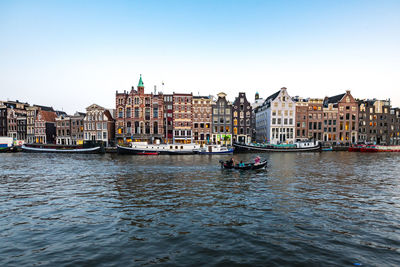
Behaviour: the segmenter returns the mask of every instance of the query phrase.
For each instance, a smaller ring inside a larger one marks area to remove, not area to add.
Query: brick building
[[[308,102],[308,139],[313,140],[317,140],[322,141],[323,137],[324,130],[323,127],[323,99],[309,99]]]
[[[38,115],[41,110],[49,112],[55,112],[52,107],[42,106],[38,105],[34,105],[32,106],[26,107],[27,115],[27,121],[26,125],[27,131],[27,142],[30,143],[35,143],[40,141],[36,139],[37,133],[35,129],[36,121]],[[49,130],[54,130],[55,133],[55,130],[50,126],[49,125]]]
[[[71,136],[72,144],[75,145],[82,145],[84,141],[84,119],[86,114],[81,112],[75,112],[75,114],[74,115],[70,117],[71,127]]]
[[[29,104],[20,102],[18,101],[0,101],[0,136],[7,136],[11,137],[15,140],[26,140],[26,119],[27,113],[26,108],[29,107]]]
[[[173,96],[173,143],[192,143],[193,141],[192,129],[193,125],[193,116],[192,118],[193,112],[193,97],[192,93],[190,94],[184,94],[174,93]]]
[[[352,143],[357,143],[358,137],[358,102],[354,99],[349,90],[347,90],[346,93],[338,95],[331,97],[326,97],[324,100],[324,107],[328,107],[332,103],[333,108],[337,108],[338,112],[337,131],[336,131],[338,138],[338,143],[348,145]]]
[[[147,94],[144,93],[144,85],[141,75],[140,77],[137,89],[135,91],[133,86],[130,92],[125,91],[121,93],[116,92],[116,119],[115,134],[118,143],[137,141],[143,141],[152,142],[157,139],[161,141],[164,136],[163,101],[163,95]]]
[[[70,116],[60,115],[55,119],[56,121],[56,133],[57,137],[56,138],[56,142],[57,144],[66,145],[72,145],[71,130],[71,120]]]
[[[339,141],[338,127],[339,123],[339,116],[338,107],[331,103],[330,103],[325,106],[324,104],[323,111],[324,121],[324,125],[323,142],[327,145],[335,145],[340,142]]]
[[[173,95],[171,94],[164,94],[163,96],[164,122],[164,139],[165,143],[172,143],[173,141]]]
[[[252,135],[253,115],[252,107],[249,101],[248,101],[244,92],[240,92],[238,96],[233,103],[232,121],[233,123],[233,142],[251,143],[252,139]]]
[[[299,98],[297,96],[292,99],[295,101],[296,110],[295,114],[296,114],[295,118],[296,124],[295,135],[295,139],[298,141],[304,140],[308,140],[308,99]]]
[[[358,141],[361,143],[368,143],[384,145],[390,145],[396,143],[396,137],[398,130],[397,131],[398,126],[395,109],[392,109],[390,102],[390,100],[378,100],[375,99],[371,100],[359,100],[359,126]]]
[[[226,98],[226,94],[221,92],[222,93],[217,94],[218,98],[212,108],[212,139],[213,143],[220,144],[232,144],[232,105]]]
[[[55,120],[56,116],[57,116],[55,111],[49,111],[42,109],[37,110],[37,115],[34,122],[34,142],[37,143],[46,144],[50,144],[55,143],[56,133],[56,129]]]
[[[194,142],[198,144],[207,144],[211,141],[212,127],[211,128],[212,122],[212,105],[213,101],[212,96],[193,96],[193,128]]]

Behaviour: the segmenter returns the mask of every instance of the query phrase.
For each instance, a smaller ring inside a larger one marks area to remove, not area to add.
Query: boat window
[[[175,146],[175,149],[178,149],[178,146]]]
[[[183,149],[183,146],[181,146],[181,149]]]
[[[173,146],[170,146],[170,149],[173,149]]]

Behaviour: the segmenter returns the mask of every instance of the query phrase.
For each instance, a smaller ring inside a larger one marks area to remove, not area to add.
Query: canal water
[[[261,154],[270,162],[267,170],[242,172],[220,169],[218,161],[230,157],[201,155],[177,156],[146,156],[92,155],[14,154],[0,154],[0,266],[111,266],[247,266],[400,266],[400,154],[372,154],[341,152],[317,153],[279,153]],[[254,154],[234,155],[239,161],[254,158]]]

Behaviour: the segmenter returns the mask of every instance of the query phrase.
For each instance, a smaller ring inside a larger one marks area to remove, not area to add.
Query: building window
[[[123,112],[122,108],[119,108],[118,118],[119,116],[119,118],[123,118]]]
[[[154,107],[153,110],[153,118],[158,118],[159,114],[158,116],[158,107]]]

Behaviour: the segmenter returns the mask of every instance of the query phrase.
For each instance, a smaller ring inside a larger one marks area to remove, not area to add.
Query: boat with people
[[[36,153],[61,153],[70,154],[68,153],[75,154],[87,154],[104,153],[104,149],[100,146],[98,146],[86,148],[79,146],[70,146],[51,144],[24,144],[21,148],[23,152]]]
[[[200,152],[200,145],[196,144],[149,144],[146,142],[132,142],[129,146],[125,146],[117,145],[117,150],[118,154],[142,155],[145,153],[153,153],[164,154],[177,155],[194,154]]]
[[[206,146],[202,148],[197,152],[200,154],[230,154],[234,152],[234,148],[229,148],[225,146],[217,145],[206,145]]]
[[[252,143],[248,144],[242,143],[234,143],[235,151],[238,152],[316,152],[321,151],[321,145],[319,141],[299,141],[292,144],[280,144],[258,143]]]
[[[249,162],[245,163],[241,161],[239,162],[234,161],[234,160],[232,157],[231,159],[227,161],[223,161],[221,160],[219,161],[221,166],[221,168],[227,169],[246,170],[255,170],[265,168],[267,167],[267,160],[263,159],[261,159],[258,155],[254,160],[254,162]]]

